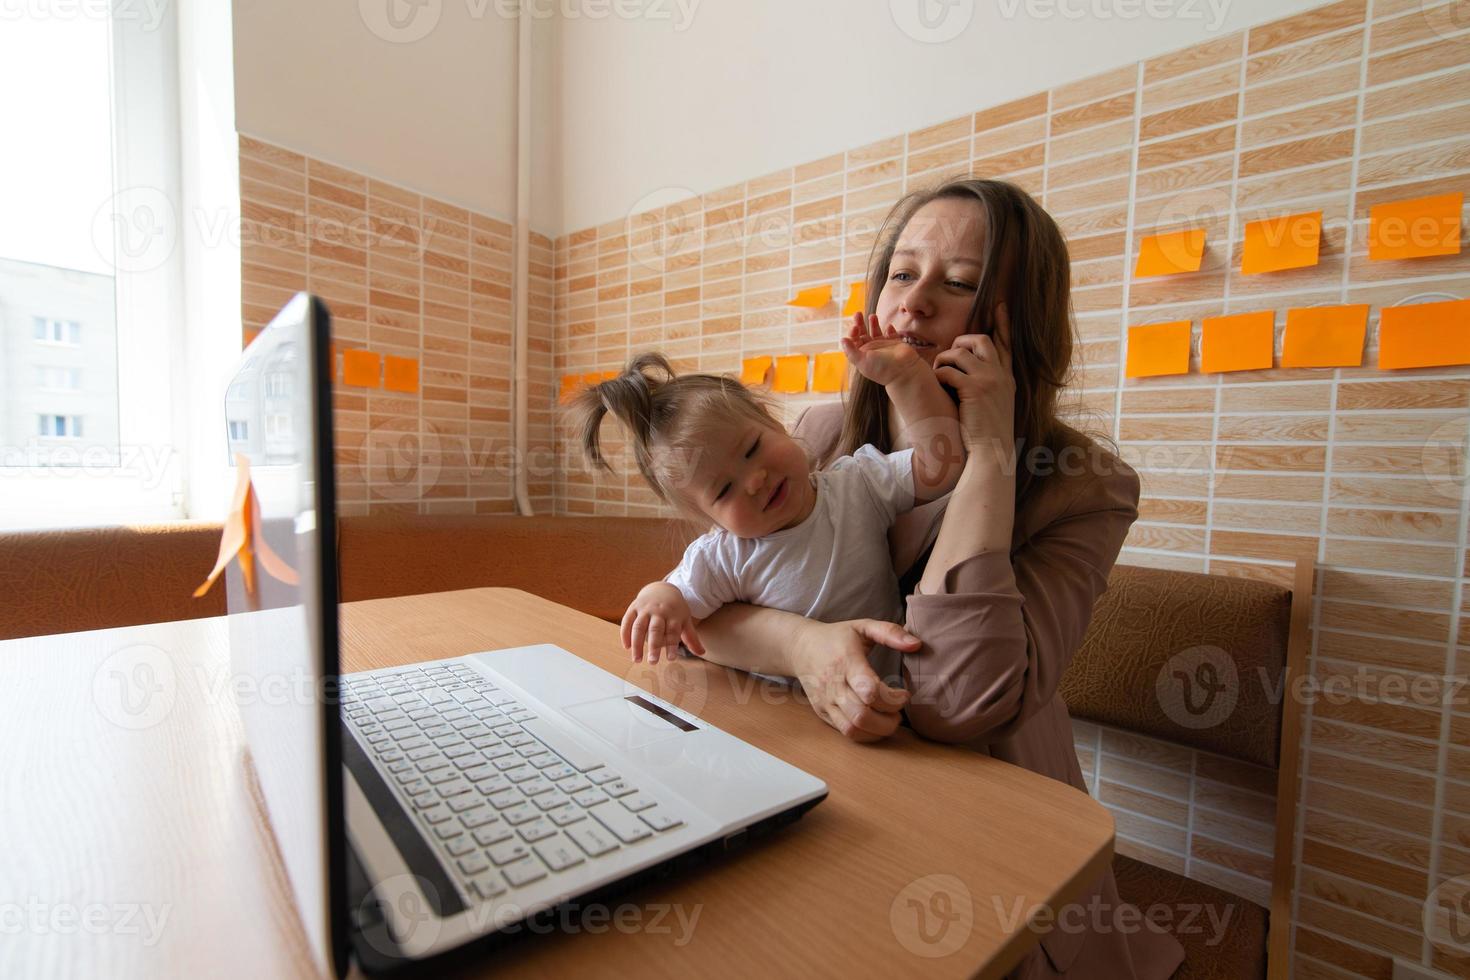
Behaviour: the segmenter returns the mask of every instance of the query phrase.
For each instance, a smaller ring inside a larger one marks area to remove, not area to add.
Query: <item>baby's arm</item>
[[[933,370],[892,331],[886,337],[873,316],[871,327],[864,327],[861,313],[856,313],[852,327],[843,341],[843,349],[849,360],[865,377],[883,385],[899,416],[902,440],[913,447],[914,492],[916,503],[925,503],[943,496],[953,489],[963,469],[967,455],[959,425],[957,407],[944,390]]]
[[[650,663],[657,663],[661,655],[668,660],[676,654],[680,639],[694,653],[703,656],[705,651],[695,629],[696,623],[688,602],[677,587],[664,580],[645,585],[628,608],[621,622],[621,636],[624,647],[632,652],[634,662],[642,661],[646,649]]]

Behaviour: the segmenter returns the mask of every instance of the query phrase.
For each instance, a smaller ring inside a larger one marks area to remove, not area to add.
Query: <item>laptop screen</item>
[[[341,759],[337,695],[338,651],[335,525],[328,313],[319,299],[299,293],[246,348],[225,396],[225,420],[231,465],[238,480],[247,462],[252,500],[235,519],[245,530],[246,547],[226,571],[231,659],[231,690],[244,723],[251,765],[320,973],[341,975],[346,965],[345,823],[342,814]]]

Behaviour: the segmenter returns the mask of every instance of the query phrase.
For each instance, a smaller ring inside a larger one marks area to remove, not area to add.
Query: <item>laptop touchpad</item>
[[[694,727],[672,715],[674,723],[662,716],[667,712],[657,713],[642,705],[643,698],[610,697],[561,708],[564,713],[616,747],[623,749],[636,748],[669,738],[678,737]]]

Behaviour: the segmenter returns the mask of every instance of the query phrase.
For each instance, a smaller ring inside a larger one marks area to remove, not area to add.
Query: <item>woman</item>
[[[886,219],[869,266],[867,313],[898,329],[941,378],[963,392],[959,414],[969,457],[952,495],[911,513],[892,530],[891,544],[907,597],[907,628],[873,619],[823,624],[790,613],[745,605],[726,606],[699,626],[710,660],[743,669],[798,677],[818,715],[850,739],[868,741],[887,737],[905,720],[920,736],[962,744],[1085,790],[1065,705],[1056,694],[1057,683],[1079,645],[1138,507],[1137,475],[1113,454],[1057,419],[1057,398],[1070,370],[1073,342],[1068,259],[1064,240],[1051,217],[1023,191],[1002,181],[959,179],[903,197]],[[1051,930],[1012,975],[1019,978],[1065,977],[1069,980],[1162,980],[1183,960],[1176,940],[1148,929],[1096,929],[1089,913],[1084,930]],[[899,450],[897,420],[881,387],[858,378],[845,406],[821,406],[805,412],[794,431],[821,460],[869,443],[886,452]],[[1085,908],[1120,904],[1111,871],[1078,901]],[[872,668],[886,648],[897,653],[902,687],[887,685]],[[973,383],[952,384],[961,373]]]

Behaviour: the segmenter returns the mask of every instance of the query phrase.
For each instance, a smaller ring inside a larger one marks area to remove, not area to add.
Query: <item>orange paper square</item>
[[[1369,307],[1365,304],[1340,306],[1299,308],[1288,310],[1280,365],[1284,368],[1361,366]]]
[[[842,311],[843,318],[849,318],[855,313],[863,311],[865,307],[865,301],[866,283],[859,281],[851,285],[848,297]]]
[[[831,284],[813,287],[800,290],[794,298],[788,301],[787,305],[809,308],[821,308],[831,302],[833,291]]]
[[[585,387],[589,387],[597,385],[603,380],[601,372],[590,372],[581,376],[581,385]]]
[[[384,388],[391,391],[407,393],[416,393],[419,389],[419,362],[415,359],[405,358],[389,355],[384,358]]]
[[[807,391],[807,369],[808,357],[804,355],[788,355],[776,358],[776,369],[773,390],[782,393],[800,393]]]
[[[1201,266],[1207,230],[1200,228],[1192,229],[1145,237],[1142,242],[1134,273],[1138,277],[1156,276],[1198,271]]]
[[[1315,266],[1319,260],[1322,211],[1313,212],[1249,222],[1246,227],[1241,273],[1248,275]]]
[[[1158,324],[1129,327],[1125,373],[1127,377],[1142,377],[1188,373],[1191,321],[1185,320]]]
[[[1202,322],[1201,355],[1201,372],[1206,373],[1269,369],[1273,366],[1275,312],[1270,310],[1217,317],[1204,318]]]
[[[360,387],[378,388],[380,384],[381,362],[380,355],[371,351],[350,349],[343,352],[343,379],[345,384]]]
[[[1463,191],[1378,205],[1371,208],[1368,240],[1369,258],[1373,261],[1394,260],[1459,254],[1461,250],[1461,215],[1464,197]]]
[[[559,400],[564,403],[568,402],[572,397],[580,388],[581,378],[579,375],[563,375],[560,380],[560,385]]]
[[[774,360],[769,356],[762,356],[743,360],[740,379],[742,383],[748,386],[755,386],[763,384]]]
[[[843,390],[848,376],[846,356],[841,351],[819,353],[814,357],[812,391],[824,393],[835,393]]]
[[[1379,332],[1379,369],[1396,369],[1470,364],[1470,300],[1450,301],[1381,308]]]
[[[612,370],[608,371],[600,372],[599,381],[606,381],[615,379],[620,376],[621,372],[617,370]]]

